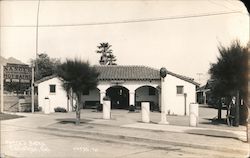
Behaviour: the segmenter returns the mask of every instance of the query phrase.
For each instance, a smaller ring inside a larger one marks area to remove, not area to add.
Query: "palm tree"
[[[95,88],[96,88],[98,82],[97,78],[99,74],[95,69],[95,68],[90,66],[88,62],[84,62],[79,59],[75,59],[73,60],[67,59],[66,62],[62,63],[58,68],[58,76],[61,77],[64,81],[63,85],[64,89],[68,92],[71,90],[75,93],[77,97],[76,112],[76,125],[80,125],[80,110],[81,96],[83,93]]]
[[[113,54],[113,50],[111,49],[110,49],[112,45],[111,45],[108,43],[100,43],[100,45],[96,47],[98,47],[98,50],[96,52],[101,54],[101,56],[99,62],[102,65],[116,65],[115,60],[116,62],[116,58]]]

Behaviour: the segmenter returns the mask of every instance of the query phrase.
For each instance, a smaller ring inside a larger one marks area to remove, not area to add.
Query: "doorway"
[[[129,90],[127,88],[120,86],[115,86],[108,88],[106,92],[107,96],[111,99],[111,108],[114,109],[128,109],[129,105]]]

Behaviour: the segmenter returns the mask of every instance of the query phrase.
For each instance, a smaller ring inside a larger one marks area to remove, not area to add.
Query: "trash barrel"
[[[198,122],[199,116],[198,114],[199,110],[198,109],[199,107],[197,103],[191,103],[189,107],[189,111],[190,125],[191,126],[195,127],[198,126]]]

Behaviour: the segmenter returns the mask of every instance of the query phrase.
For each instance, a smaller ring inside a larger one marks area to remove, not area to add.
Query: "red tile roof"
[[[96,70],[100,73],[98,77],[98,80],[103,81],[108,81],[135,80],[149,81],[158,80],[159,82],[160,78],[160,71],[156,69],[145,66],[135,66],[115,65],[107,65],[103,66],[98,65],[94,66]],[[175,77],[193,84],[197,86],[199,86],[199,83],[195,82],[194,79],[184,76],[168,71],[167,70],[167,74]],[[38,84],[45,81],[58,76],[54,75],[51,75],[53,76],[48,76],[43,78],[38,81],[36,81],[36,84]]]
[[[197,86],[201,85],[199,83],[195,82],[193,78],[188,77],[181,75],[168,71],[167,70],[167,74],[170,75],[174,76],[182,80],[186,81],[195,85]]]
[[[156,80],[160,80],[160,71],[156,69],[145,66],[134,66],[116,65],[108,65],[104,66],[94,66],[96,69],[100,74],[98,78],[100,80],[108,80],[106,81],[115,80]],[[168,71],[167,70],[167,74],[188,82],[198,86],[200,84],[196,82],[195,83],[194,79],[181,75]]]
[[[130,66],[112,65],[108,65],[106,66],[94,66],[96,69],[100,74],[98,78],[100,80],[160,80],[159,71],[155,69],[149,67],[143,66]]]

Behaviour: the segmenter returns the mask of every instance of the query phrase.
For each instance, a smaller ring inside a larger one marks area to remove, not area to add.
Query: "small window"
[[[155,88],[151,87],[149,87],[149,95],[156,95],[156,91]]]
[[[184,86],[177,86],[177,94],[183,94],[184,93],[183,88],[184,90]]]
[[[56,85],[49,85],[50,87],[50,93],[56,93]]]

